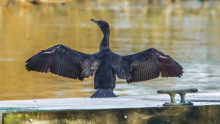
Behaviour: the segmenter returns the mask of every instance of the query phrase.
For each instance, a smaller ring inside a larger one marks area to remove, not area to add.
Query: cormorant
[[[100,44],[99,52],[92,54],[87,54],[76,51],[63,45],[57,45],[47,49],[48,50],[43,50],[26,61],[26,69],[29,71],[35,71],[48,73],[49,72],[65,77],[82,80],[89,77],[94,75],[94,88],[98,90],[90,98],[95,98],[116,97],[112,90],[115,88],[116,76],[122,79],[126,79],[127,83],[137,82],[141,81],[150,80],[159,77],[181,77],[183,73],[183,68],[174,60],[169,56],[153,48],[147,49],[141,52],[131,55],[121,56],[111,51],[109,47],[109,41],[110,31],[108,23],[104,21],[95,21],[94,19],[90,19],[99,26],[104,36]]]

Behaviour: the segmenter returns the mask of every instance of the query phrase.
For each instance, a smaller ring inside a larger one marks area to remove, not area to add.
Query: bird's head
[[[97,24],[104,34],[108,32],[109,32],[109,26],[107,22],[103,21],[97,21],[93,19],[90,20],[92,21],[96,24]]]

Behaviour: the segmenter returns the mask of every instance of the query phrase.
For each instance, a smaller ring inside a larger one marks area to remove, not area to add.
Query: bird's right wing
[[[156,78],[160,76],[160,75],[163,77],[181,77],[183,73],[183,69],[179,63],[178,63],[169,56],[153,48],[149,48],[151,49],[148,49],[133,55],[125,56],[123,57],[123,61],[126,61],[130,63],[128,67],[129,68],[130,68],[131,77],[133,77],[130,79],[126,81],[128,82],[132,82],[148,80]]]
[[[119,78],[126,79],[128,83],[140,81],[149,80],[159,77],[160,75],[163,77],[181,77],[183,73],[183,68],[174,60],[169,56],[153,48],[151,48],[132,55],[124,56],[122,56],[114,57],[118,59],[113,59],[112,66],[115,70],[116,74]]]
[[[56,46],[46,49],[48,50],[43,50],[26,61],[26,69],[29,71],[35,71],[48,73],[49,72],[65,77],[82,80],[91,76],[95,73],[99,66],[101,62],[95,55],[82,53],[71,49],[65,46],[61,45],[56,45]]]

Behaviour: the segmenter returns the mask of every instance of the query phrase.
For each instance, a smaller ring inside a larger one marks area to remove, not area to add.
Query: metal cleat
[[[198,89],[194,88],[190,89],[186,89],[178,90],[158,90],[157,93],[162,94],[169,94],[171,99],[171,100],[170,104],[169,102],[164,102],[166,103],[162,105],[164,106],[176,106],[189,105],[193,105],[193,103],[188,101],[187,103],[185,100],[185,94],[187,93],[198,92]],[[180,103],[176,103],[175,98],[176,94],[179,94],[181,98],[181,99]]]

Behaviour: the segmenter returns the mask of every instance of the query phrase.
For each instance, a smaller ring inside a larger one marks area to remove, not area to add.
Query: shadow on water
[[[158,2],[150,4],[144,0],[140,1],[120,1],[114,0],[110,2],[104,1],[83,1],[77,0],[64,5],[58,4],[53,5],[43,3],[37,6],[23,7],[19,3],[15,3],[7,7],[0,7],[0,86],[0,99],[22,99],[72,97],[90,97],[94,91],[93,86],[93,78],[85,79],[83,82],[76,80],[69,79],[51,74],[45,74],[34,72],[27,72],[25,69],[25,62],[27,59],[43,49],[59,44],[63,44],[81,52],[92,53],[98,51],[99,45],[102,38],[102,34],[97,27],[89,20],[92,18],[109,22],[111,30],[110,45],[113,51],[122,55],[131,54],[152,47],[160,50],[174,58],[184,66],[184,76],[181,78],[166,78],[168,79],[159,78],[154,80],[131,84],[126,84],[125,80],[118,79],[115,91],[116,95],[140,95],[155,94],[157,89],[169,89],[190,88],[194,87],[198,88],[200,92],[220,92],[220,48],[220,6],[220,2],[216,1],[210,1],[203,3],[200,1],[191,1],[181,2],[177,1],[173,4],[170,2]]]

